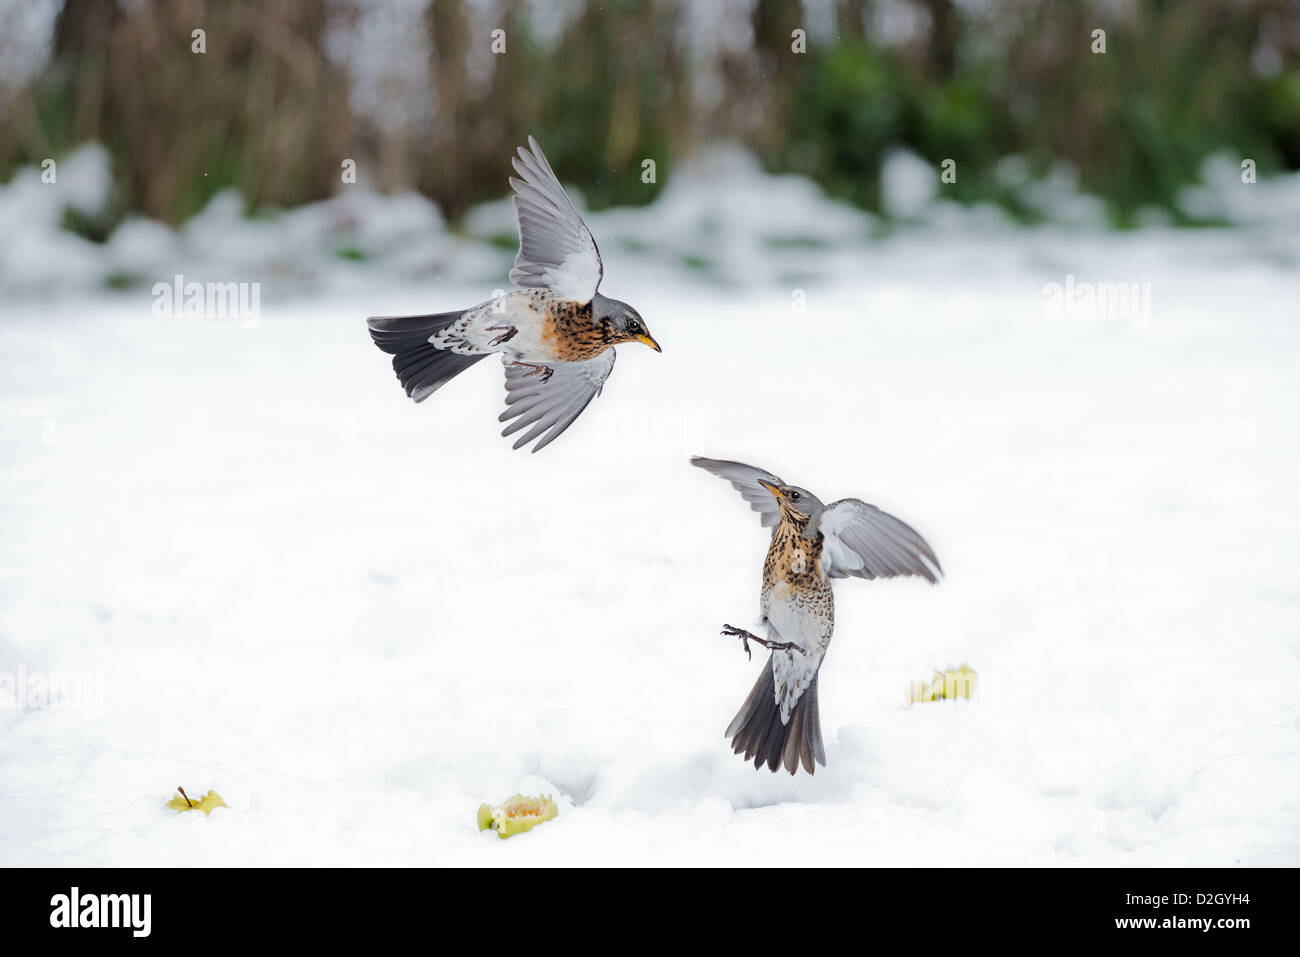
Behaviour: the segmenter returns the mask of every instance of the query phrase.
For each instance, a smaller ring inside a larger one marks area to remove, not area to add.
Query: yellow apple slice
[[[166,806],[178,811],[200,810],[206,815],[210,814],[212,810],[218,807],[229,807],[215,790],[210,790],[197,801],[190,798],[181,787],[177,787],[178,792],[167,802]]]
[[[479,830],[494,830],[503,839],[529,830],[538,824],[551,820],[558,815],[558,807],[550,795],[532,797],[516,794],[507,799],[502,805],[494,807],[485,803],[478,809],[477,822]]]

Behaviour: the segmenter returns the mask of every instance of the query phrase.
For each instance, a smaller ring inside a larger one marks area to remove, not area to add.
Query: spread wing
[[[821,514],[819,527],[824,537],[822,563],[829,577],[855,576],[869,579],[919,575],[934,584],[943,573],[939,562],[930,546],[914,529],[893,516],[857,499],[843,499],[826,507]]]
[[[514,200],[520,236],[520,248],[509,279],[521,287],[548,287],[561,297],[585,303],[592,299],[603,276],[603,266],[593,237],[558,181],[536,140],[530,136],[528,149],[520,147],[512,163],[520,178],[511,177],[510,182],[516,194]]]
[[[580,362],[562,362],[553,364],[554,374],[546,382],[523,366],[510,364],[505,365],[506,410],[501,413],[498,421],[505,422],[514,419],[501,433],[508,436],[529,426],[533,427],[514,443],[513,448],[517,449],[539,437],[540,441],[532,448],[533,453],[542,449],[566,430],[601,390],[614,365],[616,350],[609,349],[592,359]]]
[[[780,478],[764,470],[738,462],[693,456],[690,463],[728,481],[737,489],[754,510],[760,513],[763,527],[775,527],[779,522],[779,504],[772,494],[757,482],[759,478],[779,486],[785,484]]]

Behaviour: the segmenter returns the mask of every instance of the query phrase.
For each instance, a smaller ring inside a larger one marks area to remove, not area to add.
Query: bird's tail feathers
[[[393,355],[393,368],[406,392],[416,402],[422,401],[447,382],[482,358],[484,354],[468,355],[443,350],[429,342],[430,338],[461,317],[462,311],[406,317],[371,317],[367,321],[372,338],[380,349]]]
[[[809,774],[815,773],[815,762],[825,766],[826,760],[821,734],[817,695],[818,675],[814,674],[809,686],[800,697],[790,714],[788,722],[782,724],[780,707],[777,701],[771,656],[745,702],[725,732],[731,739],[734,752],[754,761],[756,767],[761,768],[765,762],[773,773],[782,765],[793,776],[801,763]]]

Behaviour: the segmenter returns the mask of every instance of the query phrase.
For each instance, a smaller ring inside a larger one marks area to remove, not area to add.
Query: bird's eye
[[[789,494],[790,499],[796,501],[800,499],[800,494],[797,490],[792,490]]]
[[[634,320],[629,323],[629,332],[634,335],[639,335],[642,331],[639,323]]]

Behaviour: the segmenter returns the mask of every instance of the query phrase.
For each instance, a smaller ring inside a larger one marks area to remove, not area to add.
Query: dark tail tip
[[[727,729],[734,752],[743,755],[746,761],[753,760],[757,769],[765,764],[773,773],[782,765],[793,776],[801,764],[809,774],[815,773],[815,763],[827,764],[821,734],[817,698],[818,679],[816,675],[790,714],[788,722],[782,723],[771,665],[770,656],[748,698]]]
[[[431,344],[427,344],[395,355],[393,361],[394,370],[408,396],[418,403],[425,399],[443,385],[484,357],[484,354],[466,355],[444,351]]]
[[[401,317],[372,317],[366,320],[372,339],[380,349],[393,355],[393,368],[408,396],[417,402],[422,401],[451,379],[481,359],[483,355],[465,355],[442,350],[430,343],[430,338],[460,317],[461,312],[421,316]]]
[[[367,324],[372,338],[380,349],[391,354],[396,354],[428,344],[432,335],[443,330],[464,313],[458,312],[402,317],[368,317]]]

